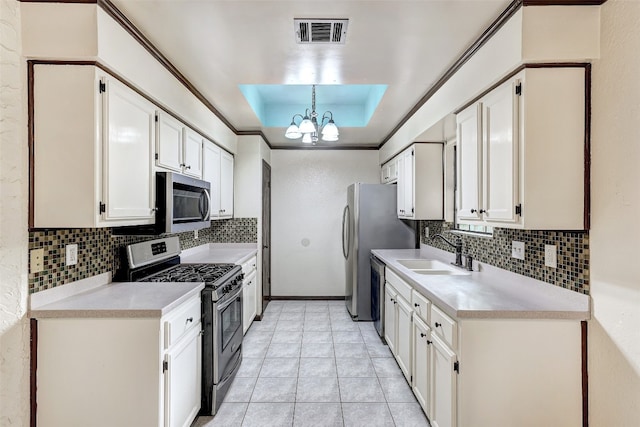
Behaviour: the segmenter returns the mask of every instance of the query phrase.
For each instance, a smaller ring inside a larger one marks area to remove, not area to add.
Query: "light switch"
[[[516,241],[512,241],[512,257],[517,259],[524,260],[525,258],[525,244],[524,242]]]

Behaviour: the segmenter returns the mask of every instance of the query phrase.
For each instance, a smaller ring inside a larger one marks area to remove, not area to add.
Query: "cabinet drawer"
[[[244,275],[246,279],[252,271],[256,270],[257,262],[257,258],[258,257],[254,256],[242,264],[242,271]]]
[[[181,305],[169,314],[164,322],[164,348],[167,349],[173,344],[178,342],[182,337],[187,332],[195,326],[201,324],[201,300],[199,296]]]
[[[414,311],[420,318],[423,321],[427,324],[429,324],[429,314],[431,303],[428,299],[414,290],[412,292],[411,305]]]
[[[398,294],[402,296],[406,301],[411,301],[411,297],[412,289],[410,285],[409,285],[394,272],[390,268],[385,268],[385,280],[391,284],[396,290]]]
[[[444,341],[450,347],[455,350],[457,349],[457,323],[452,319],[441,311],[435,305],[431,305],[430,323],[429,323],[432,328],[432,333],[436,335]]]

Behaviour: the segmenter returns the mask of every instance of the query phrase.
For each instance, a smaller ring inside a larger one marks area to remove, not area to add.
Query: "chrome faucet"
[[[464,267],[462,261],[462,246],[463,248],[462,240],[459,238],[456,239],[454,243],[445,238],[442,234],[438,234],[434,236],[431,239],[440,238],[445,242],[455,249],[455,257],[456,255],[455,262],[452,264],[459,267]]]

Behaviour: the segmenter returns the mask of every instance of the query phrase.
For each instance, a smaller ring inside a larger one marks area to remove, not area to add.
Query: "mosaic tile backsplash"
[[[483,237],[457,233],[452,234],[453,224],[440,221],[420,221],[420,234],[422,243],[452,252],[455,250],[440,239],[433,239],[434,235],[442,233],[449,241],[459,237],[463,242],[463,254],[470,254],[475,260],[584,294],[589,294],[589,232],[542,231],[495,228],[492,237]],[[557,268],[546,267],[544,263],[545,256],[544,249],[545,244],[556,245],[557,249]],[[511,257],[512,240],[525,242],[525,260],[516,259]],[[425,235],[425,227],[429,227],[429,239]]]
[[[30,231],[29,236],[29,250],[44,248],[44,270],[37,273],[29,273],[29,292],[33,293],[110,271],[114,274],[120,266],[120,250],[127,245],[157,238],[153,236],[126,236],[114,235],[112,228],[88,228],[86,229],[63,229]],[[257,243],[257,218],[235,218],[233,219],[213,221],[211,227],[198,231],[198,239],[194,239],[194,232],[176,233],[180,240],[181,248],[186,249],[208,243]],[[65,266],[65,245],[78,243],[78,264],[71,266]]]

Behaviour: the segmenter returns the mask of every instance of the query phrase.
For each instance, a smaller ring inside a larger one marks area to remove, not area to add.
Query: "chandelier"
[[[293,117],[290,125],[285,132],[285,137],[289,139],[297,139],[302,137],[302,143],[310,143],[315,145],[318,140],[318,135],[320,132],[323,141],[332,142],[338,140],[339,134],[338,129],[334,122],[332,112],[327,110],[323,115],[319,124],[317,118],[315,95],[315,84],[312,87],[312,100],[311,111],[307,108],[304,115],[296,114]],[[298,126],[294,121],[298,116],[302,119]]]

